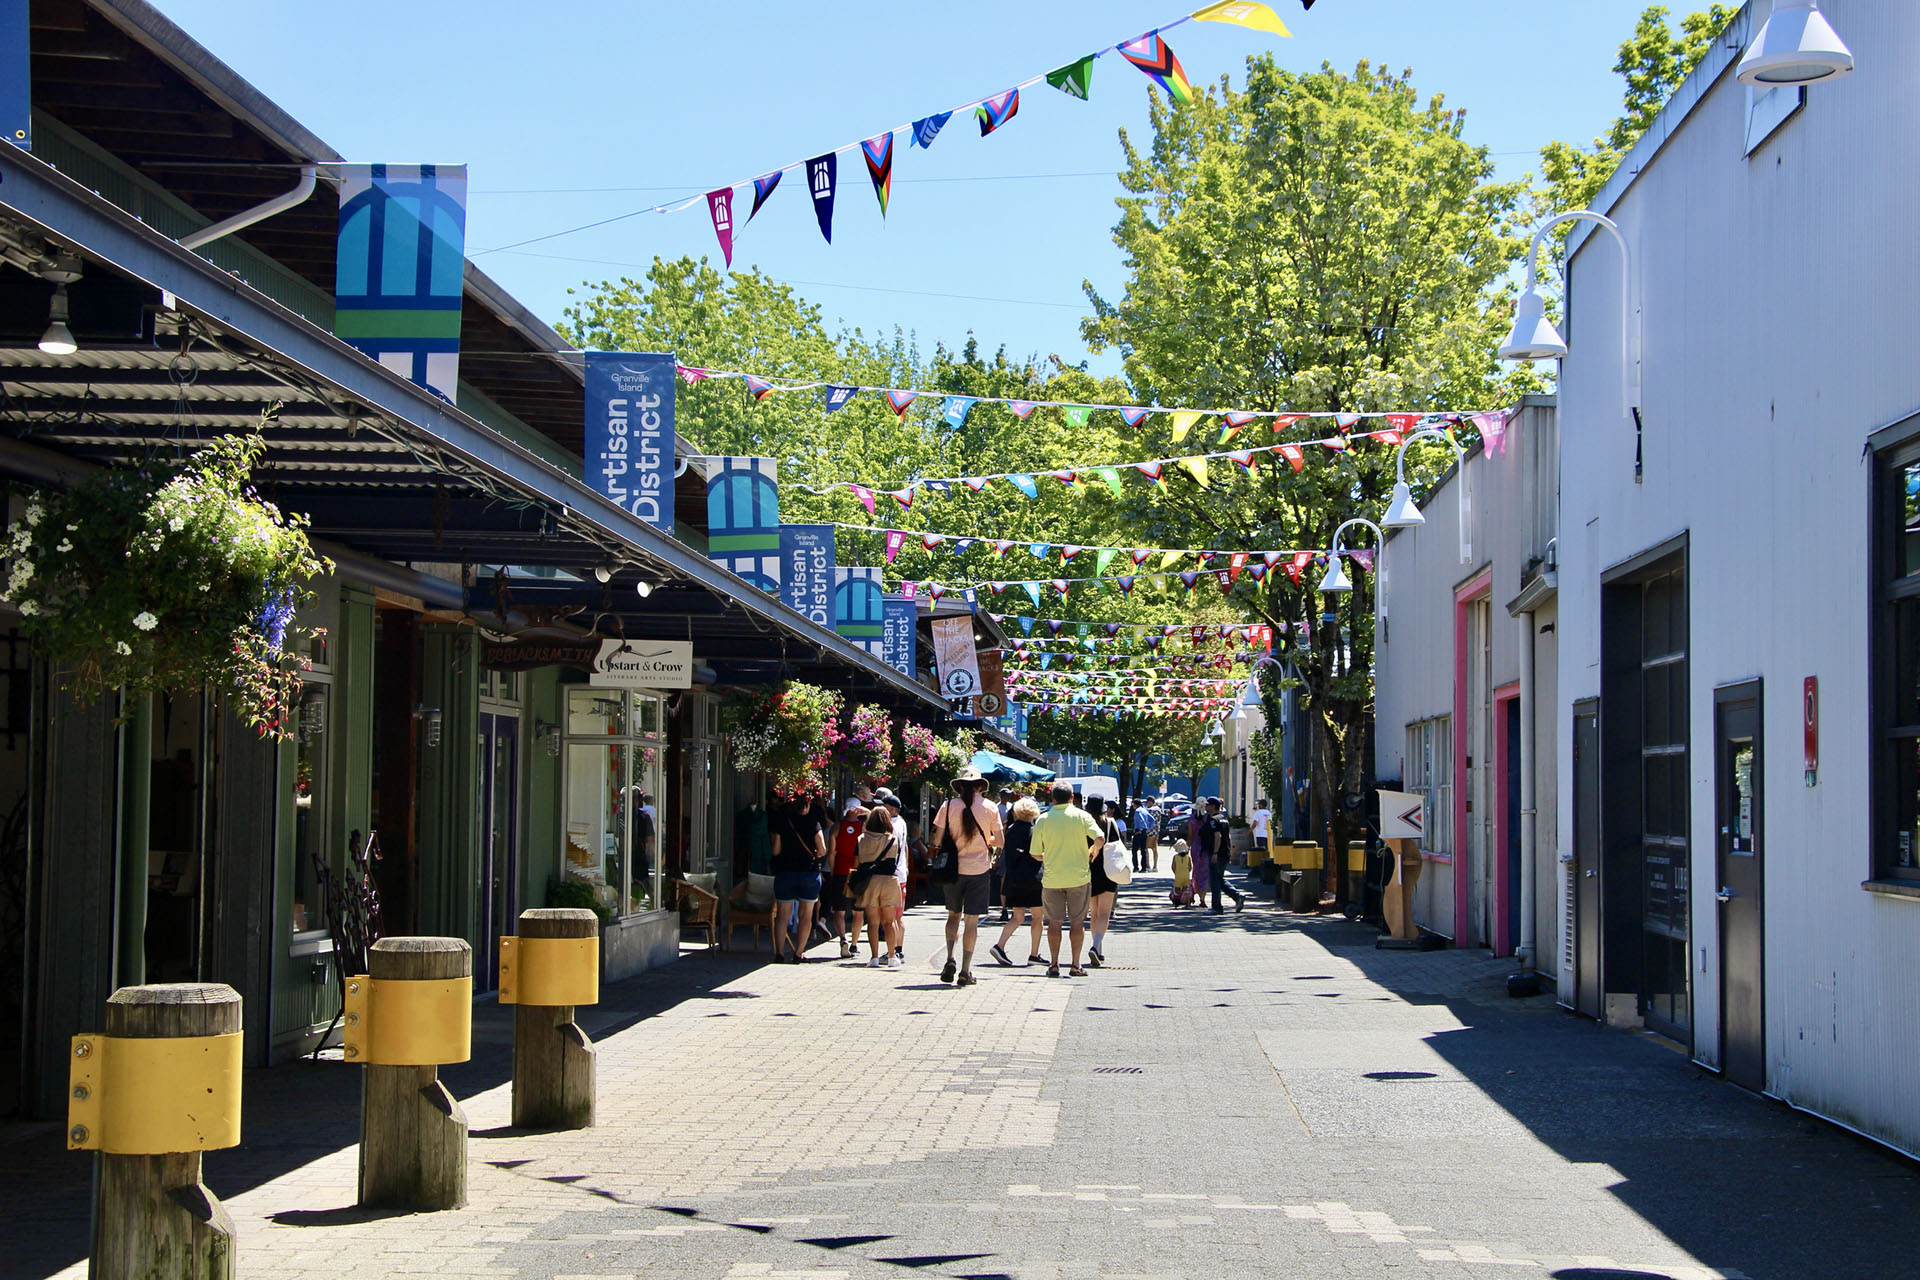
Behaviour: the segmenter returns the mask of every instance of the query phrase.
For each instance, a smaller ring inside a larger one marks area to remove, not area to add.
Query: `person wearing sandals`
[[[1099,856],[1103,834],[1097,822],[1084,810],[1074,805],[1071,786],[1056,783],[1051,790],[1051,809],[1033,825],[1033,850],[1042,863],[1042,901],[1047,930],[1050,960],[1047,977],[1058,978],[1062,922],[1069,925],[1072,963],[1069,976],[1085,977],[1081,956],[1092,877],[1092,861]]]
[[[1000,966],[1015,967],[1005,947],[1024,920],[1030,929],[1030,944],[1026,963],[1031,965],[1041,953],[1041,863],[1032,850],[1033,825],[1040,815],[1039,804],[1030,797],[1022,797],[1011,806],[1001,857],[1003,901],[1008,917],[998,941],[989,953]]]
[[[871,956],[868,967],[898,969],[903,965],[898,952],[903,938],[899,912],[902,901],[899,882],[895,873],[902,852],[898,845],[892,818],[883,804],[874,807],[865,820],[865,830],[858,840],[855,870],[849,882],[859,889],[854,904],[864,914],[870,933]]]
[[[940,976],[942,982],[964,987],[976,983],[971,966],[977,940],[979,919],[990,906],[990,877],[996,852],[1002,841],[1001,825],[995,806],[986,800],[987,782],[978,770],[969,765],[956,774],[952,784],[956,796],[946,801],[934,816],[929,839],[936,850],[951,845],[950,856],[956,860],[956,877],[941,884],[947,910],[946,935],[947,957]],[[955,946],[961,947],[961,957],[956,967]]]
[[[1104,941],[1116,899],[1118,887],[1106,872],[1104,856],[1097,850],[1091,861],[1091,936],[1087,956],[1088,965],[1097,969],[1105,964]],[[1097,797],[1090,797],[1087,802],[1088,813],[1100,827],[1102,845],[1118,841],[1124,843],[1124,838],[1116,817],[1117,803],[1107,804]]]

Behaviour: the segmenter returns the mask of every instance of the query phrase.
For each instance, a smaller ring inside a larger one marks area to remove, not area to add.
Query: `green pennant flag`
[[[1089,99],[1090,79],[1095,56],[1090,55],[1047,73],[1046,80],[1053,87],[1078,99],[1085,100]]]
[[[1096,575],[1104,574],[1117,553],[1116,549],[1105,548],[1098,551],[1096,558]]]
[[[1072,405],[1065,408],[1065,420],[1067,425],[1073,427],[1085,427],[1089,421],[1093,410],[1090,406]]]
[[[1113,467],[1101,467],[1095,469],[1095,474],[1104,481],[1116,496],[1121,497],[1125,496],[1121,480],[1117,469]]]

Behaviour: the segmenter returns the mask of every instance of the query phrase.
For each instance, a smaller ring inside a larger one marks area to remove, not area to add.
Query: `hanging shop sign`
[[[981,690],[981,675],[973,632],[972,616],[933,619],[932,627],[935,662],[939,675],[941,692],[950,699],[971,698]]]
[[[490,670],[521,671],[553,666],[569,666],[589,671],[600,649],[599,641],[590,640],[582,642],[535,643],[487,643],[482,648],[482,665]]]
[[[674,419],[675,359],[668,354],[591,352],[585,354],[585,439],[586,477],[596,491],[653,527],[670,534],[674,525]]]
[[[654,690],[691,688],[693,683],[692,642],[681,641],[627,640],[608,638],[602,640],[589,668],[589,684],[596,687],[637,688]]]

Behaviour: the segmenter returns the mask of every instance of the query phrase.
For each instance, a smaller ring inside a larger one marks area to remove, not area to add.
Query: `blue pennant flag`
[[[1040,602],[1040,593],[1039,584],[1034,581],[1025,581],[1020,584],[1029,596],[1032,602],[1037,606]]]
[[[956,541],[952,549],[955,554],[961,554],[967,551],[976,543],[977,539],[973,538],[963,538]]]
[[[1044,559],[1050,554],[1051,544],[1043,542],[1029,543],[1029,552],[1036,558]]]
[[[913,142],[923,149],[929,148],[941,130],[951,117],[952,112],[943,112],[914,121],[912,128]]]
[[[1031,636],[1034,624],[1034,619],[1029,616],[1022,616],[1019,620],[1024,633]]]
[[[971,613],[978,613],[976,588],[968,587],[962,590],[963,599]]]
[[[858,392],[859,387],[848,385],[833,385],[826,389],[825,407],[827,412],[833,412],[845,407]]]
[[[951,492],[950,481],[934,479],[923,481],[922,486],[938,494],[947,495]]]
[[[949,426],[957,429],[962,426],[972,405],[977,401],[977,397],[955,396],[947,396],[945,402],[945,420]]]

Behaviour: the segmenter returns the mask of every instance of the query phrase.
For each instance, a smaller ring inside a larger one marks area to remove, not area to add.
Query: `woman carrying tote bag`
[[[1118,880],[1111,874],[1107,851],[1119,843],[1121,861],[1126,863],[1127,857],[1123,836],[1113,811],[1118,806],[1107,806],[1099,797],[1087,797],[1086,808],[1102,829],[1103,841],[1091,852],[1091,940],[1087,959],[1090,967],[1103,967],[1105,960],[1104,941],[1116,899]],[[1130,861],[1125,874],[1130,877]]]

